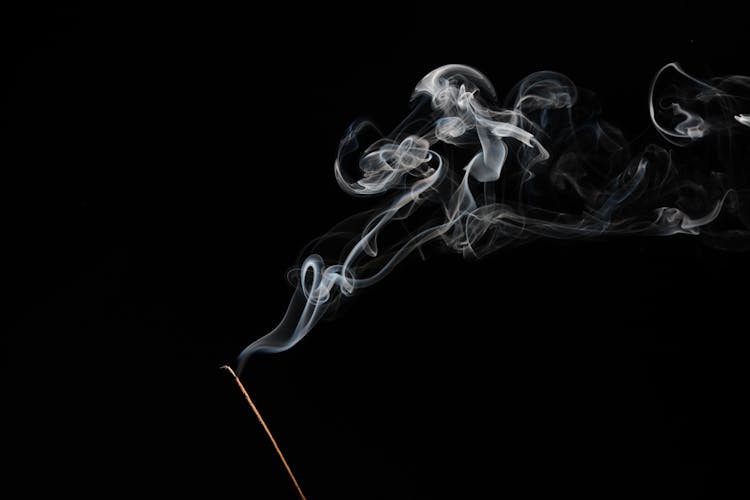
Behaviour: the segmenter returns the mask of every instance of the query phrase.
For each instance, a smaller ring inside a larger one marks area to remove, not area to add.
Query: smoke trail
[[[382,136],[370,121],[353,124],[341,141],[334,165],[335,176],[342,190],[356,196],[389,196],[383,206],[345,221],[315,243],[314,248],[344,236],[343,255],[331,262],[312,252],[297,270],[296,289],[283,319],[275,329],[246,347],[239,356],[240,371],[252,353],[288,350],[304,337],[338,297],[377,283],[414,250],[433,240],[472,259],[508,245],[518,244],[536,237],[563,238],[590,238],[608,235],[704,235],[711,244],[726,247],[749,237],[748,192],[737,189],[747,172],[748,139],[750,123],[750,77],[733,76],[704,81],[687,74],[676,62],[661,67],[650,85],[648,108],[653,127],[674,150],[651,144],[635,155],[621,131],[601,119],[591,93],[577,87],[563,74],[546,71],[531,74],[514,87],[500,107],[493,86],[481,72],[463,65],[447,65],[430,72],[417,85],[413,95],[414,111],[390,134]],[[412,227],[399,237],[391,233],[410,223]],[[354,225],[361,228],[354,236],[346,230]],[[368,146],[367,136],[376,137]]]

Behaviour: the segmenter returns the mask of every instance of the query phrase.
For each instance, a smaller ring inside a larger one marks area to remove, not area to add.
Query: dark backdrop
[[[112,489],[175,494],[207,489],[206,499],[234,489],[249,498],[294,498],[294,493],[269,443],[221,366],[279,321],[291,292],[285,272],[299,262],[301,247],[344,217],[369,205],[339,192],[331,168],[339,138],[351,121],[366,115],[388,130],[405,115],[412,86],[433,67],[457,61],[485,71],[501,94],[529,72],[553,68],[599,94],[608,118],[632,138],[647,128],[646,92],[655,70],[672,60],[701,75],[750,73],[735,7],[689,2],[639,9],[627,4],[498,4],[492,9],[464,2],[341,7],[273,5],[261,9],[209,6],[105,9],[86,6],[18,9],[3,15],[8,34],[3,121],[3,186],[6,310],[2,348],[5,475],[29,491],[47,487],[108,496]],[[743,484],[737,456],[747,445],[742,413],[746,288],[750,272],[747,254],[715,251],[693,237],[585,242],[539,241],[471,263],[446,253],[406,260],[387,280],[347,302],[335,321],[323,322],[291,352],[252,359],[243,378],[276,435],[309,498],[532,498],[562,494],[588,498],[710,498]]]

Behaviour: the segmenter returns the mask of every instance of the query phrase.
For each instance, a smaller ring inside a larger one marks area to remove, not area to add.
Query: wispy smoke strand
[[[390,199],[381,207],[349,220],[349,225],[360,222],[362,228],[347,241],[344,254],[331,264],[314,252],[303,261],[296,278],[297,287],[284,318],[274,330],[249,345],[239,356],[240,371],[253,352],[280,352],[294,346],[310,331],[340,295],[350,295],[381,280],[405,257],[434,239],[471,258],[537,237],[576,238],[634,234],[648,235],[705,234],[718,246],[748,239],[750,220],[747,191],[739,188],[748,172],[746,153],[750,119],[750,77],[733,76],[704,81],[687,74],[677,63],[659,69],[649,88],[648,109],[653,127],[670,146],[685,149],[715,136],[717,143],[726,144],[713,164],[677,166],[675,150],[652,144],[635,156],[620,131],[601,119],[590,93],[578,88],[564,75],[548,71],[531,74],[514,87],[503,107],[496,105],[496,92],[486,77],[473,68],[453,64],[433,70],[418,83],[413,94],[414,110],[395,131],[362,149],[363,137],[378,131],[369,121],[354,124],[342,140],[334,166],[335,179],[344,191],[355,196],[377,197],[389,193]],[[415,226],[387,246],[379,241],[397,220]],[[318,241],[340,237],[344,228],[338,228]]]

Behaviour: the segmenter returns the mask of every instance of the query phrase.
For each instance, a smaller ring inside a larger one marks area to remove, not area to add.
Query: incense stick
[[[301,489],[295,477],[282,452],[268,427],[239,378],[231,367],[225,365],[220,368],[227,370],[233,377],[249,405],[255,414],[274,447],[284,466],[296,489],[301,499],[306,500],[306,498]]]

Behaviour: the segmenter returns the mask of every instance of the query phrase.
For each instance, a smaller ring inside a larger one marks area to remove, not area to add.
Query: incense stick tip
[[[237,378],[237,376],[233,369],[228,365],[224,365],[219,368],[226,371],[228,371],[233,377]]]

